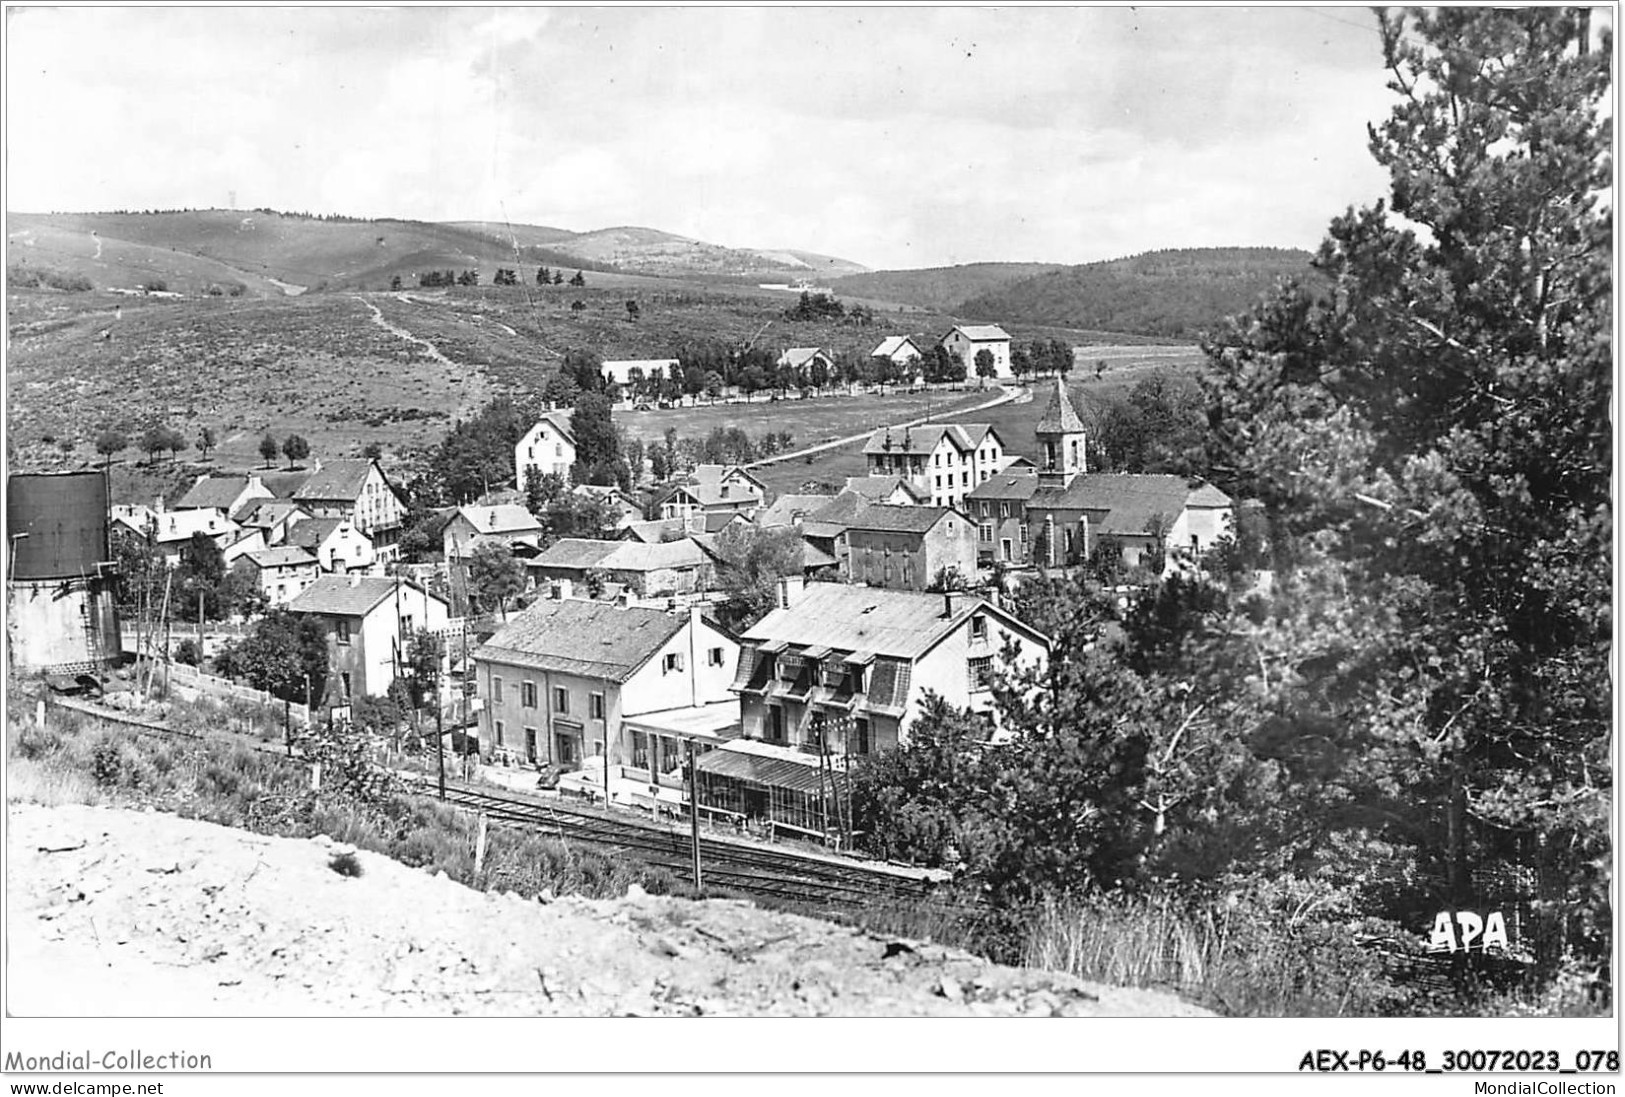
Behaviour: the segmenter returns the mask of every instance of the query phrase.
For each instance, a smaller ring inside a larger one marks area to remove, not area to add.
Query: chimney
[[[348,573],[349,586],[353,588],[359,587],[362,576],[360,572]]]
[[[952,618],[954,610],[952,593],[946,590],[943,592],[944,602],[943,618]]]
[[[804,590],[805,584],[804,578],[800,576],[784,576],[777,579],[778,608],[790,608],[798,602]]]
[[[561,578],[554,582],[551,589],[554,600],[569,600],[572,596],[572,580],[565,578]]]

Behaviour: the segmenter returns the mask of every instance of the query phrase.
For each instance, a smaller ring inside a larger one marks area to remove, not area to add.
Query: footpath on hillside
[[[871,934],[734,900],[689,901],[630,892],[624,899],[531,901],[512,893],[484,894],[366,851],[352,853],[360,875],[344,875],[330,866],[343,850],[327,839],[274,838],[156,812],[75,805],[50,806],[8,803],[9,1010],[21,1016],[369,1015],[778,1016],[1209,1016],[1171,993],[1094,985],[1064,975],[998,966],[959,950]]]

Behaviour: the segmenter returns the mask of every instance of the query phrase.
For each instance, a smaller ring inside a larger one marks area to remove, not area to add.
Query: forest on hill
[[[1293,249],[1239,247],[1160,250],[1122,259],[1048,270],[1026,278],[999,283],[961,301],[954,311],[967,318],[1006,322],[1017,321],[1126,332],[1177,339],[1196,339],[1220,326],[1225,317],[1248,310],[1282,278],[1316,279],[1309,252]]]

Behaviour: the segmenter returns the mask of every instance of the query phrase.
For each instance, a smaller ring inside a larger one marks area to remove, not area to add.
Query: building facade
[[[451,620],[447,601],[408,580],[353,575],[320,577],[288,603],[289,611],[315,618],[328,638],[329,676],[337,681],[345,702],[356,696],[382,696],[401,671],[413,633],[424,631],[446,635]],[[315,696],[322,696],[321,684],[315,684]]]
[[[893,506],[876,504],[862,509],[846,530],[848,574],[851,581],[877,587],[923,591],[945,572],[954,572],[968,581],[975,577],[977,566],[976,527],[967,515],[958,509],[938,506]]]
[[[559,475],[568,482],[570,471],[576,460],[576,446],[567,415],[560,412],[549,412],[541,417],[520,440],[515,449],[516,486],[523,490],[532,471],[537,475]]]
[[[964,363],[969,377],[976,377],[976,353],[986,348],[994,357],[994,377],[1005,378],[1013,376],[1010,361],[1011,336],[997,325],[961,325],[953,328],[940,340],[940,344],[950,353],[959,357]]]
[[[881,428],[872,433],[863,450],[870,476],[904,478],[935,506],[956,506],[1000,467],[1004,458],[1004,442],[989,424],[927,424],[915,427]]]

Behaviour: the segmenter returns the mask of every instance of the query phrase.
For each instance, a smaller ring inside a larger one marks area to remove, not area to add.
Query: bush
[[[333,856],[329,862],[329,868],[340,875],[347,877],[360,877],[363,873],[363,868],[355,852],[341,852]]]
[[[196,667],[200,665],[202,660],[198,644],[195,640],[188,638],[176,645],[174,656],[177,662],[189,666]]]

